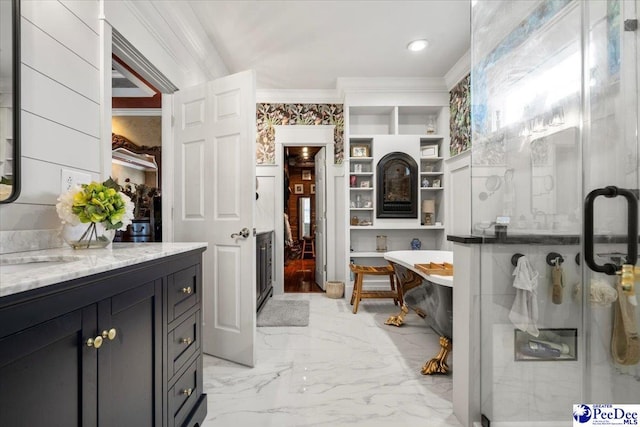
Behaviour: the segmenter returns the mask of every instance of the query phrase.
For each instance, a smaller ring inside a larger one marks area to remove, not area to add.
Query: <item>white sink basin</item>
[[[26,271],[34,269],[50,268],[81,260],[82,258],[78,256],[59,256],[31,256],[4,258],[0,257],[0,274],[8,274]]]

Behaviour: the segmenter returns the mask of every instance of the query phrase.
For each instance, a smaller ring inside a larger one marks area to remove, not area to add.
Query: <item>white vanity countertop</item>
[[[173,243],[164,242],[160,243],[113,243],[111,248],[99,249],[75,250],[69,247],[15,253],[0,255],[0,298],[9,295],[95,274],[198,249],[207,247],[207,243],[199,242]]]
[[[431,262],[440,263],[446,262],[453,263],[453,251],[423,250],[406,250],[404,251],[391,251],[384,254],[385,259],[401,265],[415,272],[424,278],[434,283],[449,287],[453,287],[453,276],[429,275],[414,267],[417,264],[422,264]]]

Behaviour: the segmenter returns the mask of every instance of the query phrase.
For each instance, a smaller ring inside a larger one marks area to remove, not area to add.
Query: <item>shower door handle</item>
[[[635,190],[624,189],[613,186],[607,186],[607,187],[591,191],[587,196],[585,200],[584,229],[584,256],[586,264],[594,271],[604,273],[608,275],[615,275],[620,268],[614,264],[608,263],[600,265],[595,262],[594,255],[594,202],[597,197],[602,196],[609,198],[613,198],[619,196],[625,197],[627,201],[628,213],[627,252],[627,257],[626,264],[636,265],[638,253],[637,247],[638,243],[638,197]]]

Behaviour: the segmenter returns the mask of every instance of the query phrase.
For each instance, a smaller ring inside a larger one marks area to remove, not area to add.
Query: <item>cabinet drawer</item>
[[[168,370],[168,377],[171,378],[184,364],[200,348],[201,334],[201,329],[200,311],[196,311],[193,315],[190,316],[169,333],[168,346],[169,363]]]
[[[186,269],[178,271],[168,277],[168,322],[172,321],[191,308],[200,300],[201,280],[200,270],[196,264]]]
[[[185,419],[190,413],[197,401],[199,396],[202,392],[197,386],[199,382],[198,378],[201,374],[198,370],[198,360],[195,360],[178,380],[173,387],[169,390],[168,405],[168,423],[169,427],[182,426]]]

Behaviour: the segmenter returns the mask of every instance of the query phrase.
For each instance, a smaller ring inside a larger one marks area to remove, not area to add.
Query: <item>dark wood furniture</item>
[[[201,334],[201,254],[204,249],[200,249],[0,298],[0,426],[119,426],[189,427],[201,425],[206,413],[206,396],[203,392]]]
[[[268,297],[273,294],[273,243],[273,231],[264,232],[258,233],[256,237],[256,278],[257,312],[260,312]]]

